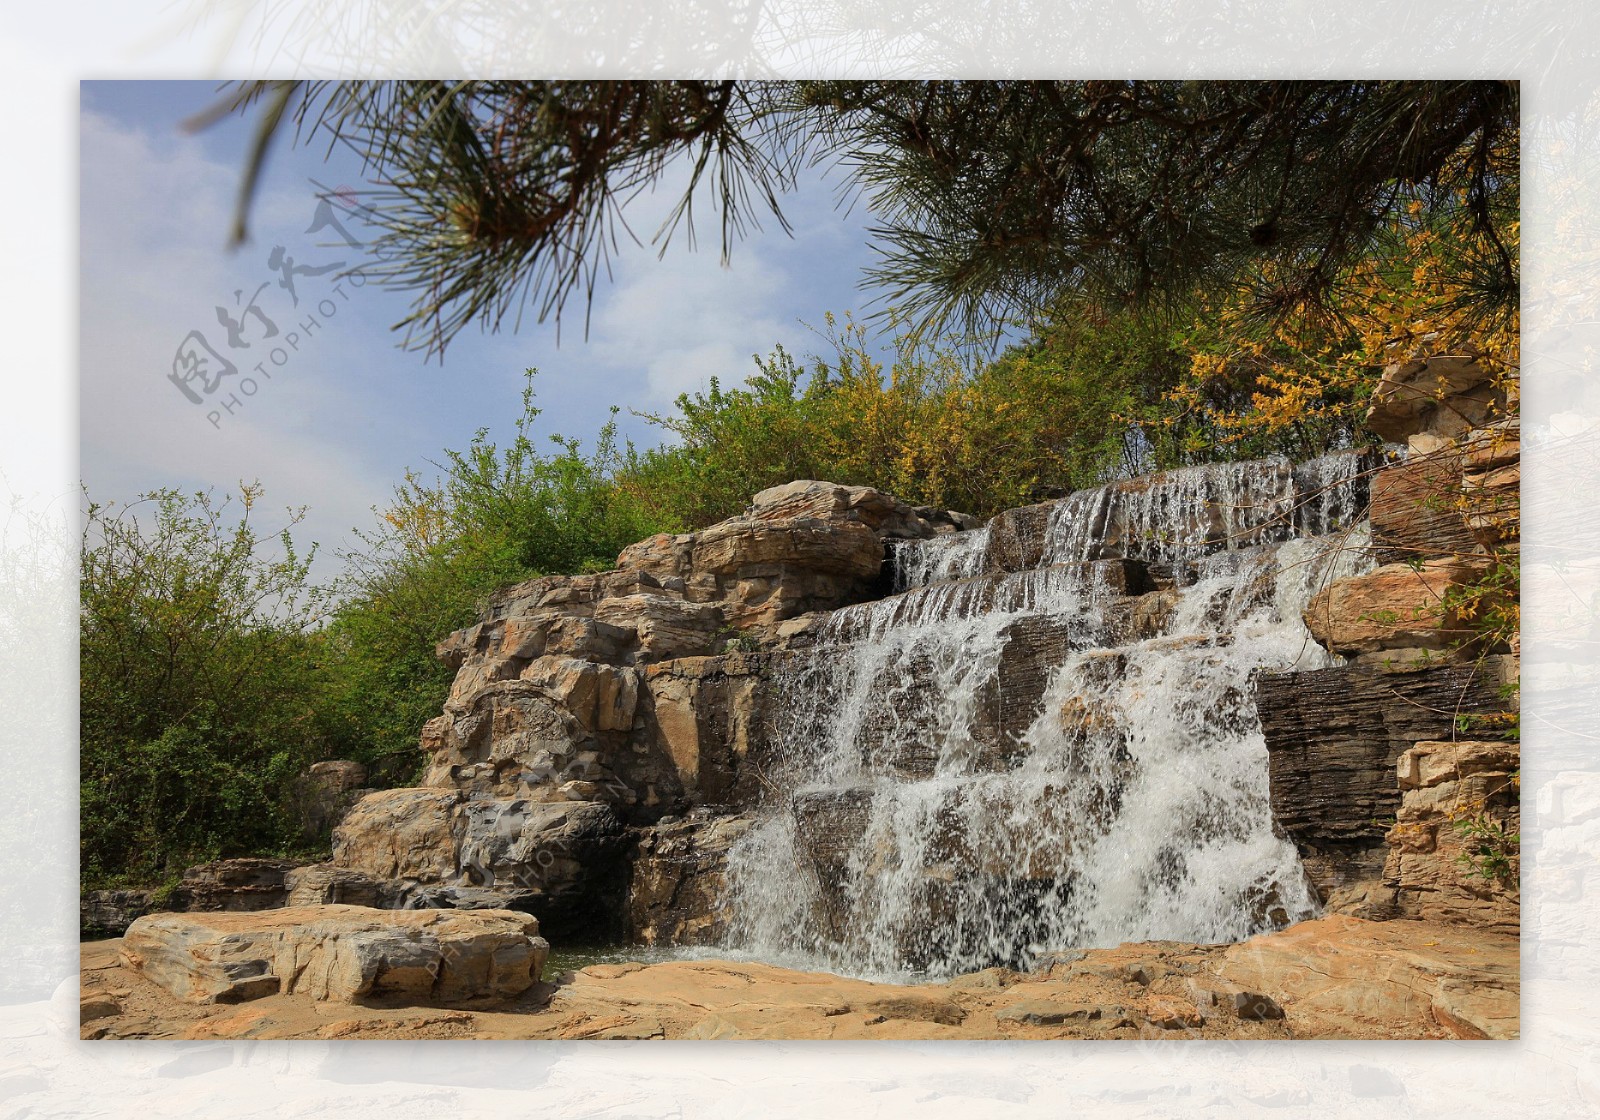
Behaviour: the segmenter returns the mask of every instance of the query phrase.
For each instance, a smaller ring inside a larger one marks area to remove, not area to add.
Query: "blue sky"
[[[817,178],[785,202],[796,235],[789,239],[772,223],[735,247],[729,268],[718,262],[714,213],[699,213],[700,248],[676,242],[659,261],[654,248],[625,245],[597,290],[588,339],[584,338],[581,301],[570,306],[558,343],[554,324],[524,319],[520,328],[489,335],[471,327],[452,342],[442,362],[400,349],[394,324],[407,306],[397,295],[324,275],[294,274],[296,306],[268,260],[280,244],[301,269],[349,257],[333,231],[307,234],[317,206],[314,180],[332,187],[360,185],[360,164],[343,151],[326,158],[326,144],[275,149],[252,212],[252,241],[233,253],[224,244],[249,130],[233,119],[195,136],[181,132],[178,122],[214,101],[213,82],[85,82],[81,89],[80,424],[81,475],[95,500],[122,500],[157,486],[228,490],[249,479],[264,484],[268,509],[308,506],[300,537],[321,543],[323,575],[334,571],[333,552],[353,543],[350,529],[366,526],[408,466],[428,470],[443,448],[464,448],[478,427],[506,435],[519,412],[524,369],[534,366],[543,431],[591,438],[613,406],[663,411],[680,392],[742,381],[776,344],[803,355],[824,346],[804,325],[865,306],[871,295],[857,288],[862,268],[871,261],[863,206],[849,213],[835,206],[835,185]],[[195,404],[169,379],[176,352],[193,330],[237,370]],[[664,188],[627,211],[633,229],[646,243],[676,196]],[[660,442],[660,431],[623,411],[622,432],[643,445]],[[240,322],[239,347],[228,346],[218,306]],[[243,311],[256,292],[260,317]]]

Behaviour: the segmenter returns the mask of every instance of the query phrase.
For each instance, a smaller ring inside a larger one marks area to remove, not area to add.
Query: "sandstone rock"
[[[173,909],[208,912],[223,911],[254,911],[282,906],[287,896],[285,875],[298,864],[293,860],[268,858],[238,858],[216,861],[186,869],[173,896]]]
[[[312,764],[298,782],[295,792],[302,836],[309,841],[323,838],[364,792],[368,777],[366,767],[359,762],[347,760],[331,760]]]
[[[1443,437],[1457,436],[1495,416],[1503,414],[1507,404],[1505,390],[1496,383],[1494,371],[1471,350],[1455,353],[1419,354],[1409,360],[1387,366],[1374,392],[1365,423],[1371,430],[1389,442],[1404,442],[1413,434],[1424,432]]]
[[[1154,999],[1199,1011],[1205,1022],[1184,1032],[1204,1039],[1516,1038],[1519,939],[1485,930],[1405,920],[1377,923],[1326,917],[1233,945],[1132,945],[1086,951],[1078,967],[1045,975],[1001,977],[996,983],[883,984],[750,962],[679,960],[649,965],[627,962],[583,969],[502,1008],[476,1005],[471,1013],[398,1013],[383,996],[339,1009],[336,1021],[306,993],[286,995],[229,1015],[205,1004],[181,1002],[118,965],[113,942],[84,947],[85,993],[131,989],[139,1009],[93,1021],[82,1033],[93,1037],[289,1038],[515,1038],[686,1037],[803,1039],[1072,1038],[1138,1039],[1151,1031],[1141,1011]],[[1130,966],[1156,960],[1170,969],[1146,990],[1129,982]],[[214,915],[210,921],[270,918],[280,911],[257,915]],[[885,1016],[913,1003],[922,1019]]]
[[[449,1002],[485,997],[508,998],[521,994],[534,982],[549,950],[529,916],[503,911],[384,911],[352,906],[314,906],[244,914],[171,914],[146,916],[132,924],[120,952],[124,964],[185,1001],[201,1003],[233,1003],[281,993],[303,993],[314,999],[353,1002],[377,998]]]
[[[515,799],[466,801],[460,808],[463,822],[459,854],[459,885],[538,892],[541,899],[538,915],[553,931],[616,914],[620,895],[620,858],[626,843],[623,824],[609,805],[597,802],[541,803]]]
[[[434,883],[455,876],[461,824],[456,811],[463,797],[453,789],[411,788],[379,791],[362,798],[333,833],[333,864],[337,867],[363,873],[376,880],[395,879]]]
[[[390,880],[377,880],[362,872],[336,866],[331,863],[321,863],[290,869],[284,876],[286,891],[285,905],[291,907],[330,904],[343,904],[388,909],[398,903],[396,884]]]
[[[1461,507],[1465,524],[1476,540],[1486,548],[1514,546],[1520,541],[1520,420],[1514,417],[1494,425],[1467,433],[1461,440]]]
[[[934,535],[935,529],[923,512],[873,488],[809,480],[798,480],[761,491],[752,498],[750,513],[753,518],[764,520],[818,519],[832,521],[862,522],[881,538],[919,539]],[[963,516],[926,510],[941,521]]]
[[[1384,820],[1395,816],[1401,801],[1394,770],[1402,753],[1419,742],[1444,739],[1455,731],[1455,717],[1499,712],[1500,657],[1488,657],[1482,665],[1446,663],[1392,668],[1370,664],[1351,664],[1331,669],[1283,674],[1262,673],[1256,679],[1256,700],[1268,754],[1271,803],[1277,823],[1298,846],[1308,873],[1324,898],[1334,889],[1383,876],[1388,852]]]
[[[1469,924],[1515,934],[1519,927],[1520,818],[1518,772],[1521,757],[1516,743],[1484,741],[1454,742],[1422,742],[1402,754],[1396,764],[1400,787],[1405,791],[1388,839],[1390,846],[1383,884],[1395,892],[1396,909],[1407,917]]]
[[[1143,1013],[1146,1021],[1162,1029],[1171,1030],[1190,1028],[1198,1028],[1204,1025],[1205,1019],[1202,1013],[1196,1007],[1179,1000],[1163,997],[1151,998],[1146,1004]]]
[[[644,672],[644,685],[650,699],[644,717],[644,731],[669,756],[681,789],[690,800],[703,804],[751,804],[760,791],[752,764],[759,761],[771,745],[773,713],[768,709],[775,663],[770,655],[737,653],[713,658],[687,658],[651,666]]]
[[[1260,1021],[1279,1020],[1285,1017],[1281,1006],[1269,996],[1260,993],[1235,989],[1224,993],[1223,1005],[1236,1016],[1241,1019]]]
[[[773,624],[809,611],[833,609],[863,598],[880,577],[885,549],[875,532],[861,521],[830,521],[813,518],[779,519],[730,519],[697,533],[657,536],[628,547],[619,557],[619,568],[641,570],[662,581],[682,580],[689,600],[718,603],[728,626],[736,629]]]
[[[1470,642],[1476,634],[1449,602],[1450,593],[1481,576],[1482,568],[1450,558],[1424,561],[1418,569],[1404,563],[1384,565],[1367,574],[1336,581],[1319,591],[1304,610],[1304,622],[1319,642],[1334,652],[1351,654],[1402,648],[1443,649]]]
[[[1478,541],[1463,518],[1462,495],[1462,459],[1453,443],[1442,451],[1410,460],[1377,472],[1370,481],[1370,520],[1374,555],[1381,565],[1437,557],[1462,557],[1478,552]]]
[[[595,621],[637,634],[637,658],[640,662],[710,654],[719,650],[725,628],[722,608],[712,604],[694,603],[659,595],[641,594],[603,599],[595,605]]]
[[[1340,914],[1375,921],[1389,920],[1399,914],[1396,892],[1378,879],[1368,879],[1333,888],[1327,894],[1324,904],[1324,914]]]
[[[1519,744],[1512,742],[1486,741],[1449,742],[1421,742],[1404,752],[1397,761],[1397,781],[1401,790],[1414,790],[1436,786],[1448,782],[1458,782],[1469,775],[1487,773],[1506,774],[1517,769],[1520,763]]]
[[[947,997],[909,992],[903,994],[879,997],[865,1002],[864,1009],[870,1013],[880,1015],[887,1019],[900,1019],[949,1025],[957,1025],[965,1019],[966,1013],[960,1006]]]
[[[1461,1012],[1491,1038],[1517,1038],[1516,995],[1520,962],[1517,937],[1403,920],[1374,923],[1348,917],[1330,917],[1253,938],[1225,949],[1213,975],[1243,991],[1263,995],[1281,1008],[1296,1037],[1328,1037],[1331,1029],[1351,1031],[1368,1038],[1423,1036],[1419,1024],[1442,1025],[1438,1006],[1448,1015],[1465,993],[1475,993],[1475,1007]],[[1461,1037],[1447,1027],[1444,1037]]]
[[[80,1024],[85,1024],[122,1014],[123,1009],[121,1003],[109,993],[99,990],[87,989],[82,991],[80,999]]]
[[[1024,999],[997,1012],[995,1018],[1000,1024],[1015,1023],[1037,1026],[1051,1026],[1074,1023],[1083,1024],[1106,1018],[1106,1009],[1099,1006],[1037,999]]]
[[[561,788],[572,782],[594,783],[599,798],[625,809],[636,804],[651,805],[677,797],[676,780],[670,761],[651,741],[631,737],[631,725],[639,714],[638,671],[561,658],[540,658],[528,665],[529,679],[499,682],[487,686],[424,728],[423,745],[432,757],[424,780],[429,786],[452,787],[479,797],[531,797],[544,800],[568,800]]]

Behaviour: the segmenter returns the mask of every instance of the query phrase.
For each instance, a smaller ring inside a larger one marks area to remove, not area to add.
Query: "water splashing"
[[[781,963],[882,978],[945,975],[1000,963],[1024,968],[1043,951],[1156,938],[1225,942],[1311,916],[1316,907],[1292,845],[1273,833],[1264,743],[1251,696],[1252,672],[1329,664],[1299,619],[1316,587],[1366,565],[1361,534],[1294,536],[1296,524],[1323,528],[1353,517],[1356,497],[1333,497],[1309,514],[1296,512],[1296,473],[1282,460],[1184,470],[1072,494],[1053,509],[1038,570],[985,574],[985,531],[918,543],[895,558],[900,595],[834,613],[819,645],[778,680],[786,718],[779,732],[782,763],[765,816],[729,854],[730,948]],[[1329,492],[1354,486],[1356,471],[1330,465],[1306,474]],[[1154,574],[1167,590],[1144,591],[1143,573]]]

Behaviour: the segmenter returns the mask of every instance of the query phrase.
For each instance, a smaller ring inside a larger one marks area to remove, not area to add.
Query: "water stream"
[[[1149,939],[1226,942],[1309,917],[1316,909],[1293,847],[1271,828],[1265,747],[1251,695],[1251,673],[1330,664],[1300,621],[1301,610],[1320,584],[1365,567],[1354,455],[1294,467],[1282,460],[1199,467],[1074,493],[1051,508],[1038,568],[1013,574],[991,570],[990,527],[900,547],[895,559],[897,595],[831,615],[822,643],[781,677],[780,765],[762,819],[729,854],[730,950],[778,963],[878,978],[948,975],[1000,963],[1024,968],[1045,951]]]

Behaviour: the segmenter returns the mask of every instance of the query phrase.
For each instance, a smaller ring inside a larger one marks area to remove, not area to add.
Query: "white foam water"
[[[894,548],[892,557],[894,590],[898,592],[939,582],[969,578],[982,573],[990,532],[987,525],[977,529],[946,534],[923,540],[899,542]]]
[[[1291,843],[1274,833],[1268,797],[1266,751],[1250,692],[1253,672],[1328,665],[1299,618],[1318,585],[1367,566],[1360,529],[1333,536],[1294,537],[1294,522],[1322,527],[1346,512],[1333,498],[1322,521],[1296,516],[1288,463],[1268,461],[1169,473],[1136,490],[1115,485],[1071,495],[1054,511],[1042,569],[1008,576],[974,576],[964,542],[931,548],[915,562],[928,577],[901,595],[834,613],[819,647],[778,682],[785,714],[779,764],[763,817],[729,853],[729,951],[786,964],[883,979],[949,975],[995,964],[1026,967],[1045,951],[1146,939],[1230,941],[1311,916],[1316,905]],[[1154,636],[1117,642],[1119,606],[1094,559],[1111,547],[1190,575]],[[1002,729],[1006,659],[1039,659],[1043,633],[1056,636],[1037,712],[1023,728]]]

